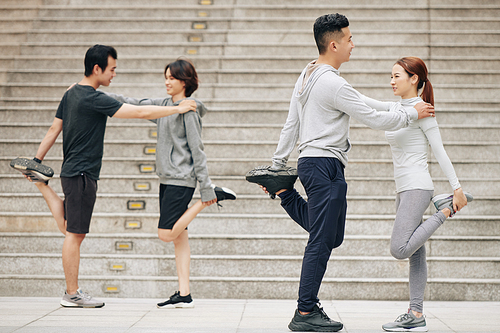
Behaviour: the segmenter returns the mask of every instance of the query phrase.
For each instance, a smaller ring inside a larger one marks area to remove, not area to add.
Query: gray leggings
[[[443,224],[446,219],[445,215],[440,211],[436,213],[427,220],[423,221],[423,216],[431,201],[433,190],[410,190],[398,193],[396,199],[396,207],[397,211],[392,233],[390,250],[392,255],[397,259],[409,259],[410,309],[419,312],[423,313],[423,302],[424,294],[427,278],[427,271],[425,243],[438,228]]]

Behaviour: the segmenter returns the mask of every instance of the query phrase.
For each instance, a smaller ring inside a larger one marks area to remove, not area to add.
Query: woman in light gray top
[[[397,211],[391,238],[391,254],[397,259],[404,259],[409,258],[410,266],[409,278],[410,294],[410,307],[408,312],[398,317],[396,321],[383,325],[383,329],[387,331],[400,331],[404,329],[414,331],[428,331],[423,314],[423,299],[427,276],[426,254],[424,244],[444,221],[467,204],[467,199],[462,189],[451,162],[443,146],[436,118],[430,117],[412,121],[409,126],[396,131],[386,131],[386,137],[391,147],[394,166],[394,173],[397,194],[396,201]],[[418,57],[406,57],[398,60],[393,67],[391,83],[394,95],[402,97],[401,104],[410,109],[417,103],[424,101],[434,105],[433,88],[427,77],[427,69],[425,63]],[[453,211],[448,208],[442,209],[426,220],[422,218],[431,201],[434,189],[431,177],[428,170],[428,148],[429,144],[453,190]],[[394,103],[390,102],[381,102],[362,96],[363,100],[370,106],[378,110],[390,110]],[[419,98],[418,91],[422,89],[422,93]]]

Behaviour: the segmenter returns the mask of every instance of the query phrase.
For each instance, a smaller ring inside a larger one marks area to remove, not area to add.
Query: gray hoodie
[[[389,112],[379,112],[371,108],[362,101],[359,94],[346,80],[339,76],[339,71],[331,66],[324,64],[317,64],[313,60],[302,72],[295,85],[290,104],[288,117],[281,133],[279,143],[273,158],[273,168],[285,167],[290,154],[299,140],[299,157],[333,157],[338,159],[346,166],[348,159],[347,154],[351,148],[349,137],[349,123],[351,117],[374,129],[393,131],[408,126],[411,120],[418,120],[418,112],[413,108],[406,109],[396,102]]]
[[[210,201],[216,198],[208,173],[207,160],[201,138],[202,123],[201,118],[206,114],[207,110],[202,102],[193,98],[186,98],[195,100],[197,104],[197,108],[196,112],[192,111],[182,114],[176,114],[157,119],[151,121],[157,124],[156,170],[162,184],[174,185],[195,188],[198,180],[200,187],[201,198],[203,202]],[[174,106],[178,105],[181,101],[173,103],[171,98],[149,99],[138,99],[126,97],[117,94],[107,93],[111,97],[121,102],[136,105],[145,105]]]

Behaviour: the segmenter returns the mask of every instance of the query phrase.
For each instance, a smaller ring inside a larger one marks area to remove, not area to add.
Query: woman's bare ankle
[[[423,313],[417,312],[413,310],[411,310],[414,316],[418,318],[421,318],[423,315]]]

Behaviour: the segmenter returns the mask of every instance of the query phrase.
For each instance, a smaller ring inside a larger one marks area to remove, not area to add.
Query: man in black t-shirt
[[[56,140],[61,131],[63,132],[63,162],[61,172],[61,182],[65,197],[63,201],[46,182],[35,182],[47,203],[57,223],[58,227],[65,236],[62,252],[63,265],[66,282],[66,290],[60,305],[68,307],[103,307],[104,303],[94,299],[79,288],[78,275],[80,256],[80,245],[88,232],[96,195],[97,187],[102,161],[105,129],[108,117],[155,119],[178,113],[184,113],[191,110],[196,111],[196,103],[192,100],[184,100],[177,106],[137,106],[121,103],[95,89],[101,86],[109,86],[115,75],[117,53],[113,47],[101,45],[95,45],[88,50],[85,56],[85,77],[65,93],[61,101],[52,125],[40,145],[34,159],[22,161],[27,164],[44,167],[41,162]]]

